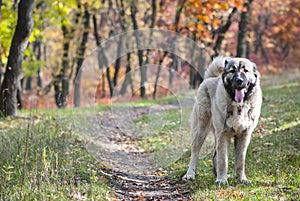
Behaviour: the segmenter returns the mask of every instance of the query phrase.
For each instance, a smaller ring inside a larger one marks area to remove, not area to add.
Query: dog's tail
[[[228,57],[221,56],[217,56],[219,57],[214,58],[212,62],[209,65],[206,71],[205,72],[204,79],[210,78],[213,77],[217,77],[221,76],[222,73],[224,69],[225,61]]]

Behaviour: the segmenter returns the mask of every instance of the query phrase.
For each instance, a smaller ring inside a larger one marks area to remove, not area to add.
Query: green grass
[[[0,200],[108,200],[114,198],[114,193],[101,173],[101,164],[85,149],[89,138],[83,138],[80,134],[80,129],[76,129],[74,123],[84,114],[108,109],[112,107],[140,107],[158,104],[175,103],[179,97],[168,97],[160,100],[144,100],[133,103],[123,103],[90,108],[32,111],[23,111],[19,118],[2,120],[0,122]],[[215,178],[212,173],[211,168],[212,141],[204,145],[201,155],[195,180],[188,182],[192,192],[192,200],[300,200],[300,188],[299,184],[300,178],[300,158],[299,154],[300,146],[300,79],[294,79],[290,82],[278,81],[276,85],[265,84],[263,88],[264,98],[261,117],[258,128],[255,132],[247,154],[246,172],[252,184],[248,186],[243,185],[235,181],[233,172],[234,166],[232,152],[229,161],[229,187],[220,187],[215,184]],[[164,167],[168,165],[167,169],[170,179],[178,181],[184,174],[188,165],[190,151],[186,151],[190,133],[188,123],[191,107],[182,110],[178,109],[165,110],[161,112],[152,112],[135,120],[136,125],[147,134],[138,144],[151,154],[157,163]]]
[[[300,83],[299,79],[284,83],[281,79],[278,85],[264,85],[263,90],[263,96],[264,98],[261,117],[258,127],[253,135],[252,141],[248,150],[246,166],[246,173],[252,182],[251,185],[243,185],[235,180],[234,171],[234,159],[233,150],[231,150],[229,161],[229,186],[218,186],[215,182],[215,178],[212,173],[212,164],[211,160],[212,154],[212,145],[203,148],[198,167],[195,180],[189,181],[189,185],[192,191],[192,200],[296,200],[300,200],[300,106]],[[168,146],[171,140],[169,132],[175,133],[179,131],[184,132],[188,135],[190,129],[183,127],[179,128],[175,126],[169,128],[161,127],[157,134],[147,138],[140,144],[146,149],[164,156],[165,152],[161,152],[163,146]],[[185,174],[189,161],[190,151],[183,154],[179,159],[171,164],[167,169],[171,179],[177,181]],[[166,115],[174,122],[178,114],[171,109]],[[138,122],[141,124],[151,117],[143,116]],[[154,115],[159,116],[159,114]]]
[[[168,166],[171,162],[177,159],[182,153],[189,141],[185,136],[187,132],[190,110],[187,111],[176,108],[161,112],[156,112],[145,115],[135,120],[136,125],[142,130],[146,130],[146,134],[144,135],[142,140],[138,142],[138,146],[142,147],[147,153],[149,153],[154,163],[160,167]]]
[[[61,111],[47,111],[35,113],[36,114],[25,112],[22,118],[10,119],[1,121],[0,142],[0,200],[68,200],[89,199],[108,200],[109,197],[113,197],[112,190],[103,182],[101,182],[102,176],[100,173],[100,164],[88,153],[84,147],[85,143],[75,131],[70,116],[73,111],[67,110]]]

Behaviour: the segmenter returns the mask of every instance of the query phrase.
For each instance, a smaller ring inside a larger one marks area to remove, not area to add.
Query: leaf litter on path
[[[150,113],[160,112],[171,109],[175,109],[179,106],[172,104],[166,105],[156,105],[143,107],[121,108],[113,108],[109,111],[96,111],[92,114],[86,115],[82,119],[75,117],[75,123],[88,142],[86,147],[91,154],[98,160],[102,162],[102,173],[115,190],[117,196],[119,200],[189,200],[189,188],[185,183],[180,181],[176,182],[170,180],[163,169],[160,164],[153,160],[149,153],[139,146],[138,142],[151,132],[145,128],[139,129],[133,122],[134,120]],[[179,149],[183,150],[185,145],[183,144]],[[157,119],[153,121],[161,121],[161,119]],[[170,164],[174,161],[169,161]]]

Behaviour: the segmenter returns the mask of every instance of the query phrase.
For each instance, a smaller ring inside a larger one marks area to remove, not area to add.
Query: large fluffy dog
[[[199,152],[204,141],[211,127],[214,133],[215,141],[215,152],[213,158],[213,170],[217,177],[216,182],[221,183],[227,183],[228,161],[228,155],[231,138],[234,138],[235,154],[235,169],[236,175],[242,183],[248,183],[245,173],[245,161],[247,148],[251,139],[251,135],[258,122],[262,101],[262,95],[259,78],[260,76],[255,64],[249,60],[244,58],[217,57],[212,62],[205,73],[204,81],[200,86],[197,93],[196,99],[191,116],[192,143],[191,158],[188,170],[183,179],[186,180],[194,178],[199,156]]]

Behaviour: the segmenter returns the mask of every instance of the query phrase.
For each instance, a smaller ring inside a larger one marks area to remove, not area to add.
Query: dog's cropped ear
[[[252,63],[254,72],[255,71],[257,71],[257,66],[253,61]]]
[[[260,75],[259,74],[257,69],[257,65],[253,62],[252,61],[253,72],[256,78]]]
[[[225,66],[224,64],[225,68],[229,62],[233,60],[232,59],[231,57],[225,57],[225,64],[224,62]]]

